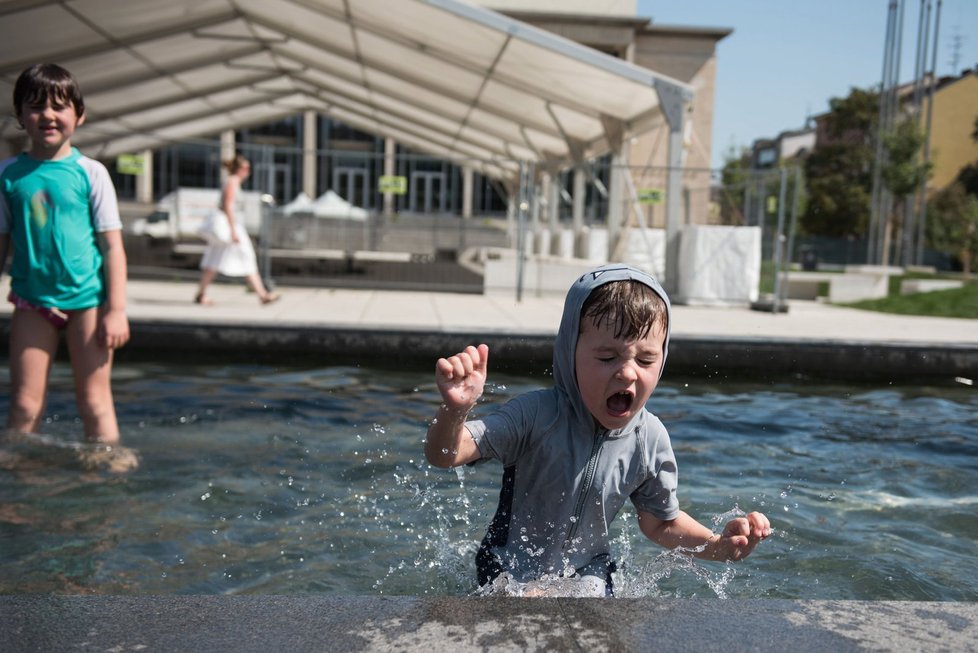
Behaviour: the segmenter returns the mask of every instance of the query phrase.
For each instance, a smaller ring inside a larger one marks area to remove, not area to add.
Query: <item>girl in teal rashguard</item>
[[[15,307],[10,330],[10,356],[11,395],[6,427],[16,432],[36,433],[43,417],[48,375],[63,331],[73,370],[78,408],[88,441],[110,444],[120,441],[110,382],[113,351],[129,340],[129,326],[126,314],[126,263],[115,191],[105,167],[70,146],[75,129],[84,123],[84,103],[77,83],[68,71],[54,64],[37,64],[25,70],[14,85],[14,110],[31,142],[28,151],[0,163],[0,270],[10,252],[11,301]]]

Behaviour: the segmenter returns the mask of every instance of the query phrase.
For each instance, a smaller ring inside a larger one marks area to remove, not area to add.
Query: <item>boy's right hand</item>
[[[482,395],[487,375],[487,366],[489,350],[487,345],[481,344],[477,347],[469,346],[463,351],[448,358],[441,358],[436,362],[435,376],[436,382],[446,407],[456,409],[470,409]]]

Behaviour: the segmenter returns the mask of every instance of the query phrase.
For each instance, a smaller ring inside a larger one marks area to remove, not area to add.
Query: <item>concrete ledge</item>
[[[413,254],[409,252],[361,250],[326,249],[301,249],[269,248],[268,253],[272,259],[316,260],[342,260],[384,262],[412,262],[420,256],[431,256]],[[178,243],[173,246],[172,251],[177,254],[202,255],[207,247],[205,243]]]
[[[974,650],[978,636],[978,603],[680,599],[540,599],[453,597],[267,596],[0,596],[0,651],[233,651],[237,653],[277,651],[573,651],[793,651],[841,652],[869,650]]]
[[[366,364],[416,364],[427,370],[445,351],[456,351],[473,342],[485,342],[492,348],[494,369],[520,374],[551,365],[554,334],[507,333],[498,331],[450,332],[423,330],[290,326],[233,326],[223,323],[166,323],[159,321],[133,321],[132,340],[118,355],[120,360],[131,357],[158,360],[163,356],[184,360],[197,360],[211,355],[223,361],[253,361],[265,358],[273,362],[334,363],[349,360]],[[905,379],[964,376],[972,378],[978,374],[978,345],[875,342],[733,337],[702,337],[676,336],[671,341],[668,365],[669,374],[717,375],[732,372],[762,376],[800,373],[817,377]]]
[[[782,275],[782,282],[786,284],[787,298],[813,300],[818,297],[818,288],[821,283],[827,283],[829,287],[828,300],[834,303],[842,303],[887,297],[889,275],[885,273],[861,272],[851,272],[847,270],[843,273],[791,271]]]
[[[964,283],[963,281],[944,279],[905,279],[901,281],[900,290],[901,295],[916,294],[916,293],[955,289],[963,287]]]
[[[343,326],[273,325],[233,325],[223,322],[171,322],[153,319],[131,319],[132,335],[130,342],[116,354],[117,360],[253,362],[316,364],[369,364],[381,367],[411,365],[427,371],[437,358],[474,342],[486,342],[493,350],[493,367],[499,371],[521,374],[546,368],[552,363],[553,332],[513,333],[498,330],[454,331],[371,328]],[[902,380],[928,378],[978,377],[978,344],[950,344],[940,343],[705,336],[674,336],[670,344],[668,374],[717,377],[730,373],[764,378],[792,374],[831,378]],[[0,356],[7,353],[10,317],[0,315]]]

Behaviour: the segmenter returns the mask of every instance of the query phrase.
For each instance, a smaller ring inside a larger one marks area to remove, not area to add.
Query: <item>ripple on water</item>
[[[421,452],[425,428],[439,401],[428,371],[380,371],[350,367],[306,369],[269,366],[117,365],[116,400],[126,444],[138,450],[142,465],[129,475],[88,474],[53,455],[33,455],[33,466],[0,466],[0,592],[474,594],[473,556],[496,505],[501,468],[491,463],[457,473],[428,467]],[[848,387],[807,382],[771,384],[693,381],[665,383],[649,404],[670,430],[679,461],[681,506],[705,524],[733,510],[763,509],[777,530],[747,561],[736,565],[703,563],[659,549],[643,540],[630,505],[611,527],[618,596],[978,600],[973,543],[977,537],[978,394],[969,388]],[[54,374],[45,433],[58,442],[81,442],[69,373],[62,369]],[[486,403],[551,382],[548,378],[524,379],[496,376]],[[0,464],[13,449],[0,446]]]

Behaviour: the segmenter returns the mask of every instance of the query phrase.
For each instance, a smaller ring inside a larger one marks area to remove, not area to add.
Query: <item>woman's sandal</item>
[[[281,295],[273,293],[271,293],[260,299],[261,305],[267,305],[273,303],[277,301],[281,298]]]
[[[206,297],[202,293],[198,293],[194,299],[194,303],[199,304],[205,306],[212,306],[214,303],[214,301]]]

